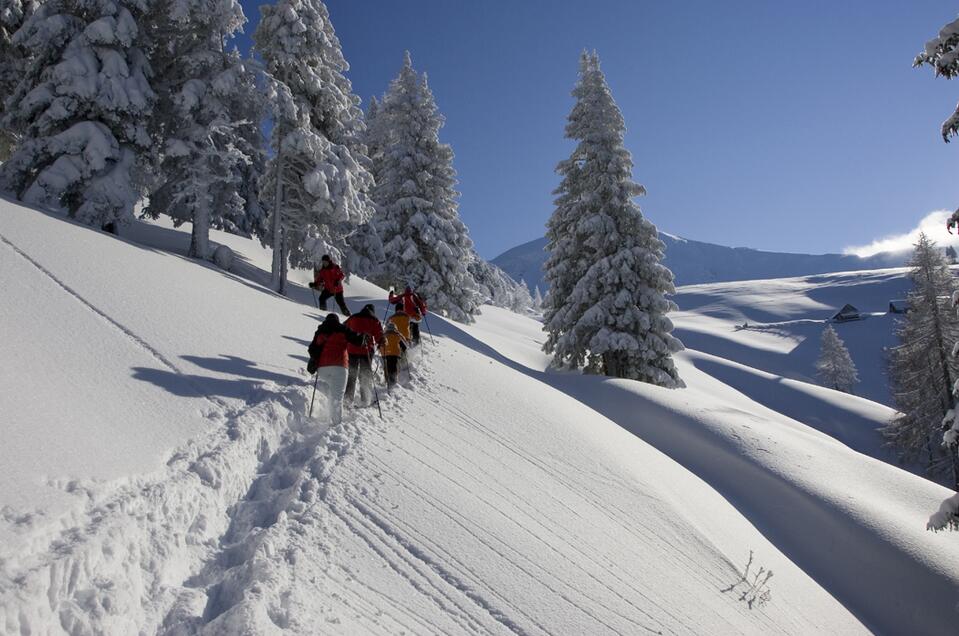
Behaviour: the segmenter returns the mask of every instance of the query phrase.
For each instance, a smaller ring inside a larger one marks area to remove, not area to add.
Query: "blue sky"
[[[460,211],[482,256],[490,258],[515,245],[541,236],[552,207],[556,163],[570,153],[572,143],[562,137],[581,49],[595,47],[628,127],[626,143],[635,160],[634,176],[650,193],[639,200],[645,215],[663,231],[719,244],[798,252],[833,252],[911,230],[932,210],[959,207],[959,141],[944,145],[937,131],[959,99],[959,83],[935,78],[930,69],[911,69],[912,59],[943,24],[957,17],[957,4],[932,0],[696,2],[525,0],[328,0],[327,5],[351,69],[349,77],[365,104],[372,94],[380,95],[400,68],[404,49],[411,51],[415,68],[427,72],[440,108],[448,120],[440,136],[454,147],[461,192]],[[260,2],[243,4],[253,27]]]

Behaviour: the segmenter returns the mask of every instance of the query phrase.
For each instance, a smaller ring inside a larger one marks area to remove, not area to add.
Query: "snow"
[[[270,254],[253,241],[213,231],[210,239],[236,253],[230,273],[188,258],[190,229],[134,222],[121,240],[21,206],[0,200],[0,360],[0,437],[0,502],[0,631],[12,633],[526,633],[951,633],[959,585],[959,545],[954,534],[928,532],[925,524],[952,492],[856,451],[828,434],[880,420],[889,410],[865,399],[773,375],[701,350],[675,356],[688,389],[666,390],[625,380],[544,371],[540,323],[489,305],[467,327],[431,315],[431,330],[408,384],[381,396],[384,419],[373,409],[348,411],[340,428],[305,418],[311,379],[303,374],[306,342],[322,314],[313,309],[307,271],[291,270],[290,299],[268,291]],[[384,291],[355,277],[345,293],[352,308],[373,299],[382,313]],[[748,587],[760,567],[775,573],[764,585]]]

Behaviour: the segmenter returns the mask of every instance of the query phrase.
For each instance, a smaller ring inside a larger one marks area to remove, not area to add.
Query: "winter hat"
[[[339,325],[340,321],[339,316],[335,313],[331,313],[327,315],[322,323],[320,328],[324,330],[332,329],[334,327]]]
[[[395,311],[399,312],[402,311],[403,311],[403,304],[401,303],[396,303],[394,306]]]
[[[329,254],[325,254],[321,257],[321,261],[326,262],[332,262],[331,256]]]
[[[385,331],[388,333],[393,332],[397,332],[397,328],[395,324],[396,323],[390,322],[386,325]]]
[[[405,288],[405,293],[408,293],[412,292],[412,287],[408,284]]]
[[[363,310],[371,313],[375,312],[375,306],[371,303],[367,303],[369,304],[364,305]]]

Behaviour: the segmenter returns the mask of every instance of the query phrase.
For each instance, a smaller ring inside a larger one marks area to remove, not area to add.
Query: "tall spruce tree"
[[[817,374],[824,386],[840,391],[850,393],[855,385],[859,380],[856,367],[845,345],[835,330],[831,325],[827,325],[822,333],[820,354],[816,364]]]
[[[153,128],[157,150],[158,178],[145,213],[155,218],[162,214],[170,216],[175,223],[192,222],[192,237],[189,255],[198,258],[209,257],[209,228],[213,227],[246,235],[262,232],[263,216],[253,184],[262,170],[265,157],[260,126],[266,104],[251,68],[229,44],[247,20],[238,1],[228,0],[221,2],[206,0],[170,0],[156,3],[151,61],[158,98]]]
[[[363,122],[359,102],[344,74],[348,68],[325,6],[320,0],[280,0],[277,4],[261,6],[262,17],[254,35],[255,49],[263,59],[270,81],[273,100],[273,126],[271,138],[274,153],[261,180],[262,199],[270,214],[270,236],[273,246],[272,284],[277,291],[285,293],[288,263],[298,266],[313,265],[325,252],[341,259],[349,235],[370,219],[372,211],[368,196],[373,183],[362,140]]]
[[[959,328],[950,306],[950,298],[956,290],[956,284],[942,253],[933,241],[921,234],[910,263],[910,277],[914,286],[908,297],[911,308],[897,328],[898,345],[890,350],[888,362],[893,395],[899,415],[883,431],[905,461],[918,461],[924,464],[928,474],[942,478],[952,467],[951,455],[941,446],[943,417],[954,408],[953,386],[959,375],[959,366],[950,354],[951,345],[959,336]]]
[[[378,280],[385,284],[410,284],[429,301],[430,306],[459,321],[471,321],[478,308],[479,296],[475,282],[467,269],[473,257],[473,246],[466,227],[459,218],[452,148],[439,140],[439,131],[445,121],[439,112],[425,75],[421,76],[413,69],[408,51],[401,72],[392,82],[379,108],[374,125],[378,135],[376,145],[377,154],[375,200],[379,209],[375,223],[383,240],[386,259]]]
[[[375,278],[381,273],[385,258],[382,238],[376,225],[377,214],[375,210],[369,221],[357,227],[355,232],[348,237],[345,258],[345,264],[348,270],[368,278]],[[370,99],[365,118],[365,129],[361,137],[366,149],[366,154],[370,161],[371,171],[374,176],[382,162],[382,149],[380,145],[382,134],[378,127],[379,103],[375,96]],[[375,200],[371,203],[375,207]]]
[[[17,137],[16,131],[3,123],[3,116],[7,109],[6,100],[13,95],[29,60],[29,51],[14,43],[14,35],[36,9],[37,2],[18,0],[0,0],[0,161],[5,161],[12,151]]]
[[[544,304],[544,329],[548,335],[543,351],[553,354],[553,365],[562,368],[583,368],[588,372],[634,379],[669,387],[683,387],[671,355],[683,349],[682,343],[671,334],[673,326],[666,314],[677,306],[665,296],[674,292],[673,275],[662,263],[665,247],[658,237],[656,227],[644,217],[633,199],[646,191],[632,180],[632,158],[623,145],[625,124],[601,70],[598,54],[582,53],[579,81],[572,93],[576,100],[566,127],[566,136],[578,143],[570,157],[557,165],[562,181],[556,192],[556,209],[547,224],[547,259],[543,269],[550,289]]]
[[[16,131],[19,138],[15,153],[0,168],[0,188],[29,203],[65,208],[70,216],[82,222],[111,230],[132,219],[134,206],[141,196],[133,171],[151,145],[146,124],[156,98],[148,80],[149,70],[138,21],[149,6],[144,0],[47,0],[39,5],[13,37],[13,44],[30,52],[31,63],[25,66],[17,86],[7,100],[3,128]]]

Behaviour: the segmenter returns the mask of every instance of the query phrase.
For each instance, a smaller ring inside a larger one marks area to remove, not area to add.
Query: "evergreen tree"
[[[14,93],[29,58],[28,53],[24,48],[15,44],[13,40],[15,34],[37,7],[35,2],[20,0],[0,0],[0,122],[2,122],[4,114],[7,110],[6,99]],[[17,137],[16,131],[0,123],[0,161],[4,161],[10,156]]]
[[[392,82],[376,116],[375,127],[378,131],[375,199],[379,209],[375,224],[384,242],[385,262],[379,281],[385,283],[411,284],[432,306],[458,321],[471,321],[480,300],[474,281],[467,268],[473,260],[473,246],[466,227],[459,218],[452,149],[439,141],[439,131],[444,121],[438,110],[425,76],[419,76],[413,68],[410,56],[406,53],[402,70]]]
[[[524,315],[531,309],[533,302],[528,286],[525,279],[521,279],[514,290],[513,299],[511,309],[515,312]]]
[[[534,287],[533,302],[533,308],[537,311],[542,311],[544,300],[543,296],[538,285]]]
[[[943,26],[936,37],[926,43],[923,51],[914,60],[914,67],[926,65],[934,68],[936,75],[949,79],[959,76],[959,18]],[[944,141],[949,142],[950,138],[959,133],[959,105],[952,115],[942,124],[941,133]]]
[[[31,204],[64,207],[70,216],[82,222],[112,230],[131,219],[140,194],[134,179],[134,169],[151,143],[145,123],[150,116],[155,97],[148,80],[149,71],[138,21],[148,4],[137,0],[45,0],[14,35],[13,44],[31,52],[31,63],[25,66],[16,88],[8,99],[3,128],[16,131],[20,138],[13,156],[0,167],[0,188]]]
[[[672,354],[682,349],[682,343],[671,334],[673,326],[666,314],[677,307],[665,295],[674,292],[673,275],[662,263],[665,247],[658,237],[656,227],[643,217],[633,198],[646,191],[632,180],[632,158],[623,145],[625,123],[606,82],[596,54],[582,54],[579,80],[572,94],[576,100],[566,128],[566,137],[578,141],[570,158],[561,162],[557,169],[563,180],[556,192],[556,209],[547,224],[548,256],[543,270],[550,289],[544,308],[544,330],[549,334],[543,350],[553,355],[553,365],[562,368],[584,367],[587,372],[630,378],[670,387],[684,386],[673,363]]]
[[[840,391],[851,393],[853,386],[859,382],[857,370],[849,353],[843,342],[835,330],[831,325],[827,325],[822,334],[820,354],[816,364],[817,374],[824,386]]]
[[[956,285],[942,253],[923,233],[919,238],[910,264],[914,288],[907,297],[911,308],[897,328],[899,344],[889,352],[889,370],[895,403],[900,415],[883,430],[904,461],[922,461],[930,475],[942,477],[951,465],[951,460],[941,445],[943,417],[954,408],[953,385],[959,374],[955,358],[950,356],[949,344],[959,336],[956,321],[950,309],[950,298],[956,290]]]
[[[320,255],[328,253],[341,260],[349,235],[369,220],[372,210],[368,195],[372,185],[372,177],[362,141],[363,124],[359,101],[344,74],[348,68],[325,6],[320,0],[280,0],[277,4],[261,6],[262,17],[254,35],[255,48],[262,58],[270,80],[273,103],[272,156],[261,181],[261,196],[270,213],[270,236],[273,246],[272,284],[277,291],[285,294],[287,265],[308,266],[319,262]]]
[[[152,190],[146,214],[154,218],[166,213],[178,225],[183,222],[192,222],[192,237],[189,255],[198,258],[209,257],[209,227],[247,235],[263,231],[263,213],[251,184],[256,182],[265,160],[260,123],[265,111],[265,101],[257,88],[255,75],[235,49],[227,50],[227,43],[242,27],[246,20],[239,3],[234,0],[215,2],[208,0],[171,0],[158,3],[151,63],[154,73],[154,84],[159,96],[153,131],[157,140],[159,176],[157,187]]]
[[[923,51],[914,59],[914,66],[928,65],[934,67],[936,75],[949,79],[959,76],[959,18],[943,26],[937,37],[926,43]],[[943,420],[943,426],[946,430],[942,437],[943,445],[947,448],[952,466],[954,488],[959,490],[959,420],[954,407],[948,410]],[[941,131],[943,140],[948,143],[951,137],[959,133],[959,105],[952,115],[942,124]],[[947,219],[947,230],[959,226],[959,208]],[[949,390],[948,403],[953,404],[959,392],[959,379]],[[951,505],[957,510],[956,497],[944,503],[944,507]],[[952,359],[959,355],[959,343],[952,350]],[[959,304],[959,298],[954,293],[952,301],[953,308]],[[936,409],[935,403],[925,407],[933,413]],[[917,446],[916,441],[905,443],[912,447]],[[927,435],[920,432],[920,437]],[[901,449],[904,443],[899,443]]]
[[[357,227],[355,232],[348,239],[344,261],[347,269],[367,278],[375,279],[381,274],[385,259],[382,239],[376,225],[376,219],[378,215],[375,211],[369,221]],[[373,176],[377,174],[377,167],[382,164],[382,152],[381,131],[377,124],[379,109],[379,103],[374,95],[370,100],[365,119],[365,128],[362,138]]]
[[[959,256],[953,246],[947,246],[945,249],[945,255],[949,264],[957,264],[957,261],[959,261]]]

